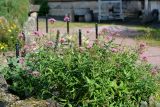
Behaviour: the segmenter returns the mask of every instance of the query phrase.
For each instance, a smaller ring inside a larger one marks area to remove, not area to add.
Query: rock
[[[149,107],[155,107],[155,97],[154,96],[150,96],[149,99]]]
[[[8,90],[8,85],[3,75],[0,74],[0,89],[6,91]]]
[[[36,18],[34,17],[29,17],[27,21],[25,23],[23,29],[25,35],[26,41],[25,40],[26,44],[30,44],[29,45],[33,43],[35,40],[34,35],[33,37],[33,32],[36,31]]]
[[[33,98],[29,98],[31,99],[21,100],[16,102],[11,105],[10,107],[57,107],[55,106],[49,106],[49,103],[47,101],[43,100],[38,100]]]
[[[62,107],[60,104],[55,101],[51,99],[49,99],[47,100],[48,104],[48,107]]]
[[[140,107],[148,107],[148,103],[146,101],[142,101],[140,104]]]
[[[0,89],[0,107],[6,107],[19,100],[19,98],[17,96],[7,93],[3,90]]]

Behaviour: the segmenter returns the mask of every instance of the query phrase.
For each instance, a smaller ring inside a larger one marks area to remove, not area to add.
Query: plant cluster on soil
[[[159,96],[157,92],[159,84],[157,80],[158,78],[158,71],[155,67],[154,69],[144,61],[146,61],[145,57],[140,58],[139,54],[142,53],[145,46],[145,44],[141,44],[137,49],[133,49],[126,47],[122,47],[117,45],[113,43],[113,38],[111,37],[115,34],[106,33],[104,30],[99,38],[99,39],[92,43],[92,42],[85,38],[83,38],[83,44],[81,47],[77,46],[77,36],[71,36],[61,37],[48,42],[47,36],[41,35],[39,31],[34,33],[37,39],[37,43],[29,45],[25,45],[24,48],[27,53],[25,57],[13,58],[9,60],[9,67],[3,69],[1,73],[4,75],[10,86],[10,90],[15,93],[22,98],[35,97],[35,98],[46,99],[52,98],[60,103],[64,106],[75,107],[79,106],[82,107],[94,107],[98,106],[109,107],[132,107],[139,106],[141,101],[149,101],[150,96]],[[65,41],[68,45],[64,45]]]

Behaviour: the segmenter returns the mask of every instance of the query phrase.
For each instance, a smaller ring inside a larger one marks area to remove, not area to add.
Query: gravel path
[[[127,28],[128,27],[116,25],[117,26],[113,25],[111,26],[103,26],[99,27],[99,31],[101,31],[103,29],[107,29],[108,31],[119,32],[120,36],[116,37],[115,36],[115,41],[113,41],[117,44],[123,44],[121,45],[136,47],[139,42],[131,38],[129,38],[129,37],[137,35],[141,35],[142,32],[139,32],[135,30]],[[151,64],[152,64],[156,66],[160,66],[160,47],[156,47],[148,46],[146,51],[145,53],[148,58],[148,62]],[[81,28],[81,29],[83,33],[83,35],[88,36],[91,41],[95,40],[95,28]],[[74,28],[70,30],[70,33],[73,34],[77,33],[78,35],[78,32],[79,28]],[[62,34],[66,33],[66,29],[62,28],[57,28],[56,27],[55,32],[57,29],[61,31],[61,35]]]

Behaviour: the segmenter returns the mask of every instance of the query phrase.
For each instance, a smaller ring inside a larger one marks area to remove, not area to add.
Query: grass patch
[[[136,40],[140,41],[144,41],[145,42],[151,46],[160,46],[160,29],[149,29],[151,28],[145,30],[145,34],[140,36],[138,36],[137,35]]]
[[[77,27],[86,28],[91,28],[95,27],[95,22],[70,22],[70,28],[79,28]],[[62,28],[66,28],[67,26],[67,24],[63,21],[57,21],[56,23],[52,24],[49,23],[49,27]],[[39,19],[39,24],[40,28],[45,28],[46,24],[45,26],[45,20],[43,19]],[[99,26],[106,25],[110,25],[108,24],[103,23],[99,24]]]

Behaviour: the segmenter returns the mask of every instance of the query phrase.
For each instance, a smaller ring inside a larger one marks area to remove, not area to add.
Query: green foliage
[[[27,18],[28,13],[29,9],[29,0],[0,0],[0,16],[4,16],[4,17],[8,19],[6,20],[11,20],[21,25],[23,25],[24,22]]]
[[[11,49],[13,50],[15,46],[15,44],[17,41],[17,37],[20,30],[26,20],[28,16],[29,6],[29,0],[0,0],[0,16],[3,16],[0,19],[0,43],[5,44],[6,44],[8,48],[6,49]]]
[[[137,36],[136,39],[145,41],[147,43],[152,46],[160,46],[160,37],[159,33],[160,35],[160,30],[158,29],[148,29],[150,28],[146,29],[144,34],[141,36]]]
[[[124,50],[120,50],[116,52],[112,52],[112,48],[119,49],[111,42],[107,42],[103,47],[95,44],[91,49],[74,47],[75,48],[67,48],[61,45],[55,53],[52,48],[48,48],[44,47],[40,49],[33,53],[28,54],[25,58],[25,62],[19,64],[16,58],[10,60],[10,68],[5,68],[2,72],[7,80],[10,81],[10,88],[16,92],[19,96],[24,97],[29,97],[33,96],[37,98],[47,99],[52,97],[59,102],[67,106],[72,107],[78,107],[76,106],[85,107],[134,107],[138,106],[141,100],[147,101],[151,94],[155,93],[157,88],[154,77],[150,73],[150,67],[145,64],[137,64],[138,57],[137,53],[132,49],[125,48]]]

